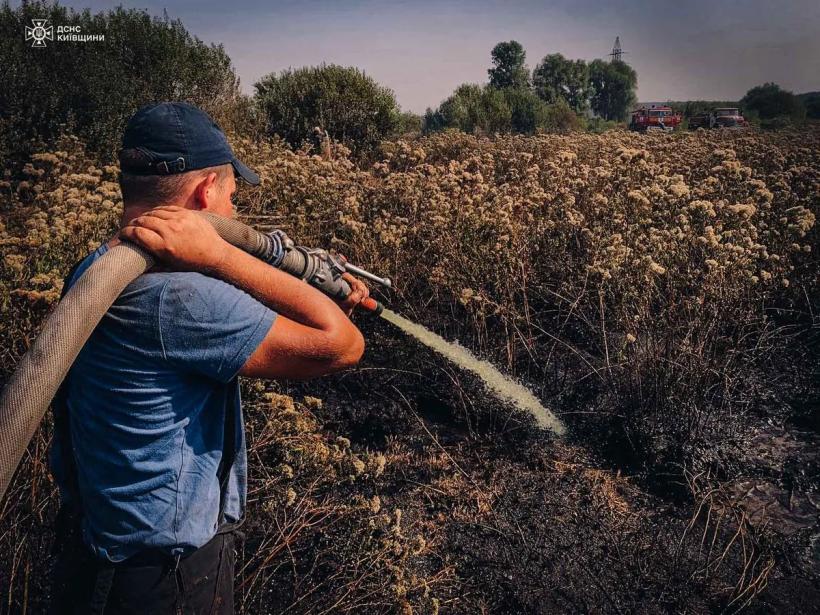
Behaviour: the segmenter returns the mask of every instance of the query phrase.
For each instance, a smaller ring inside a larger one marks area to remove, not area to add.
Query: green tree
[[[446,127],[444,120],[438,109],[435,110],[429,107],[425,111],[422,122],[422,133],[425,134],[442,130]]]
[[[635,90],[637,86],[637,73],[623,61],[606,62],[597,58],[589,66],[591,101],[592,110],[597,114],[607,120],[625,121],[629,111],[636,101]]]
[[[820,119],[820,92],[810,92],[799,95],[799,97],[803,103],[806,109],[806,114],[808,118],[815,119]]]
[[[502,92],[510,110],[510,127],[514,133],[534,134],[536,130],[545,126],[549,110],[547,104],[529,88],[517,87],[519,88],[505,88]]]
[[[395,133],[398,135],[402,135],[413,134],[417,135],[421,132],[423,124],[423,117],[413,112],[402,112],[398,114],[397,121],[395,128]]]
[[[787,116],[793,119],[802,119],[805,115],[805,108],[800,99],[791,92],[784,90],[774,83],[767,83],[757,86],[749,90],[740,102],[742,107],[756,112],[760,118],[765,120],[783,116]]]
[[[307,67],[266,75],[255,84],[257,101],[267,121],[269,132],[280,136],[295,148],[312,136],[315,128],[319,127],[332,138],[343,143],[358,154],[373,150],[380,141],[394,133],[400,122],[400,112],[393,91],[380,85],[357,68],[325,64],[315,67]]]
[[[427,109],[424,121],[424,132],[427,133],[448,128],[456,128],[465,132],[490,134],[511,132],[529,134],[539,131],[564,132],[580,128],[581,124],[579,118],[563,99],[549,106],[529,88],[496,88],[489,85],[463,84],[435,110]]]
[[[439,107],[442,125],[446,127],[456,127],[465,132],[473,132],[478,128],[482,128],[486,124],[485,111],[482,99],[483,93],[482,87],[476,84],[462,84]]]
[[[456,128],[469,133],[482,132],[487,134],[508,132],[511,130],[512,114],[503,90],[476,84],[463,84],[434,111],[429,109],[425,115],[424,132],[430,132],[450,128]]]
[[[563,99],[577,113],[582,113],[586,110],[589,93],[589,68],[584,60],[569,60],[559,53],[546,55],[533,71],[533,84],[536,94],[547,103],[553,104]]]
[[[484,115],[485,123],[482,128],[485,133],[489,134],[510,132],[513,128],[513,111],[510,106],[508,96],[505,95],[508,90],[500,90],[496,88],[485,85],[482,95],[482,103],[484,110]]]
[[[530,81],[529,70],[525,63],[526,54],[521,44],[514,40],[507,42],[500,42],[493,48],[491,55],[493,67],[488,70],[490,85],[499,89],[512,87],[513,88],[528,87]]]
[[[152,17],[145,11],[119,8],[96,14],[87,9],[79,13],[55,3],[26,2],[13,9],[6,1],[0,8],[0,128],[0,138],[7,156],[24,157],[35,145],[34,140],[50,141],[67,124],[93,148],[111,155],[119,146],[122,130],[129,116],[142,105],[165,100],[184,100],[199,106],[208,112],[226,129],[235,129],[234,120],[253,121],[254,113],[239,90],[239,81],[222,46],[209,45],[188,33],[180,20]],[[25,41],[23,33],[33,18],[45,18],[53,25],[80,26],[83,33],[105,35],[105,40],[80,44],[52,41],[43,48],[32,48],[31,41]]]
[[[546,106],[546,113],[544,117],[542,128],[547,132],[562,133],[583,129],[583,122],[576,112],[563,99],[557,102]]]

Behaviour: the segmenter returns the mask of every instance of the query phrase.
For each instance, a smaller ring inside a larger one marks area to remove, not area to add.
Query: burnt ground
[[[734,612],[746,606],[754,613],[820,613],[820,585],[818,581],[818,472],[817,433],[808,427],[761,421],[745,477],[726,483],[695,476],[689,498],[681,498],[678,484],[666,497],[656,481],[639,472],[621,471],[611,451],[585,448],[576,437],[562,442],[535,428],[530,418],[490,396],[475,376],[464,373],[382,321],[359,321],[369,345],[359,369],[315,381],[283,385],[279,390],[298,399],[308,394],[323,399],[322,409],[313,412],[326,433],[351,439],[353,451],[384,453],[388,461],[386,472],[366,488],[368,497],[378,494],[382,509],[401,509],[404,522],[424,536],[425,548],[403,562],[406,574],[425,581],[426,594],[388,588],[382,601],[363,609],[377,611],[531,613],[579,612],[602,613],[669,612],[692,613]],[[306,613],[325,605],[321,602],[300,601],[294,579],[306,573],[294,571],[274,577],[284,591],[273,604]]]
[[[368,344],[363,362],[354,370],[309,382],[244,383],[250,464],[249,504],[237,578],[237,606],[245,613],[730,613],[739,611],[792,614],[820,612],[818,494],[817,410],[811,395],[802,395],[806,408],[755,417],[741,471],[731,480],[700,475],[688,478],[689,497],[681,496],[680,479],[665,492],[657,477],[621,462],[623,458],[572,424],[571,435],[562,442],[535,428],[532,419],[489,395],[475,376],[461,371],[383,321],[358,318]],[[25,542],[14,546],[11,569],[16,586],[0,613],[46,612],[54,503],[53,497],[0,526],[3,540],[24,528]],[[46,486],[47,474],[40,470],[37,485]],[[47,442],[48,424],[37,441]]]

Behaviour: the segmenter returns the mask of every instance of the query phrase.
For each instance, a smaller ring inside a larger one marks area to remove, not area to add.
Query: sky
[[[619,35],[626,60],[638,72],[638,98],[642,101],[689,100],[738,100],[749,88],[771,80],[796,93],[820,89],[820,0],[609,0],[557,0],[550,2],[527,0],[297,0],[177,0],[145,0],[113,2],[61,0],[63,5],[95,12],[119,6],[144,9],[160,17],[165,8],[171,18],[180,18],[191,33],[206,42],[222,43],[232,59],[245,92],[252,93],[254,83],[265,74],[324,62],[357,67],[394,91],[402,109],[422,113],[428,107],[435,107],[462,83],[485,83],[490,65],[490,51],[497,42],[516,39],[525,47],[529,67],[533,69],[545,54],[558,52],[569,58],[605,58]]]

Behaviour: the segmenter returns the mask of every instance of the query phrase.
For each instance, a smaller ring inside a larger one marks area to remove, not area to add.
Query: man
[[[355,306],[369,295],[365,284],[345,273],[354,293],[339,304],[311,286],[256,259],[225,242],[195,210],[231,217],[235,175],[251,184],[259,184],[258,176],[235,157],[222,131],[203,111],[185,103],[162,103],[141,108],[126,125],[120,157],[124,209],[119,234],[82,261],[66,279],[66,289],[107,249],[124,240],[136,243],[159,258],[159,265],[130,284],[108,311],[80,353],[55,400],[55,435],[51,462],[63,502],[57,534],[62,548],[55,571],[52,610],[57,613],[233,613],[234,532],[242,519],[246,495],[246,452],[237,376],[307,379],[350,367],[360,361],[365,345],[361,334],[348,318]]]

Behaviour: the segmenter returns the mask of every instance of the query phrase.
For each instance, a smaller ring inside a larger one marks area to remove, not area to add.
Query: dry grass
[[[426,357],[410,365],[407,346],[394,346],[383,329],[370,330],[370,362],[352,376],[295,390],[247,386],[251,474],[248,536],[237,582],[237,603],[247,612],[472,612],[585,610],[613,612],[738,610],[763,590],[774,563],[770,529],[752,521],[719,484],[711,467],[730,467],[749,417],[789,387],[777,367],[816,320],[818,284],[816,215],[820,206],[820,129],[800,133],[705,133],[641,136],[627,133],[482,139],[448,132],[411,142],[385,143],[380,162],[361,170],[337,144],[318,157],[271,142],[238,141],[238,155],[261,173],[263,184],[239,193],[239,210],[255,226],[280,226],[304,244],[331,246],[365,267],[395,278],[397,292],[388,299],[398,310],[484,355],[529,382],[586,437],[595,437],[608,458],[681,479],[695,513],[682,515],[642,492],[634,480],[606,468],[578,448],[527,435],[526,420],[482,397],[475,383]],[[69,266],[110,234],[121,207],[115,168],[91,160],[78,140],[66,136],[49,152],[7,169],[0,183],[0,306],[0,366],[10,372],[57,297]],[[0,512],[0,549],[6,554],[0,573],[5,611],[39,612],[47,598],[45,583],[56,497],[44,463],[50,435],[48,423],[38,433]],[[430,399],[444,400],[449,422],[431,420]]]

